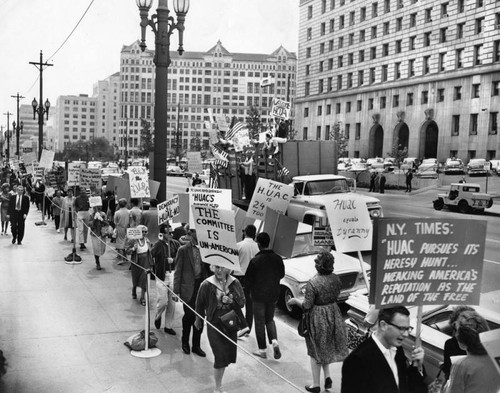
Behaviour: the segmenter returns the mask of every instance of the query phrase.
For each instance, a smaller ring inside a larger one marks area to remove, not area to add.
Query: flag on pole
[[[283,166],[278,172],[278,176],[281,177],[283,177],[289,175],[290,172],[289,171],[286,167]]]
[[[212,145],[212,154],[214,155],[215,159],[215,164],[222,167],[226,168],[228,165],[228,153],[221,150],[215,146]]]
[[[216,168],[211,164],[210,163],[209,182],[209,188],[218,188],[218,174]]]
[[[260,87],[262,88],[263,87],[269,86],[273,84],[270,78],[263,78],[260,83]]]
[[[238,122],[234,124],[234,126],[227,132],[226,133],[225,138],[226,140],[230,140],[241,130],[245,127],[243,123],[239,122]]]

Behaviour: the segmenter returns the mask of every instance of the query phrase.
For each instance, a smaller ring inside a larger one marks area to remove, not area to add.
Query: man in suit
[[[17,240],[18,245],[21,245],[24,237],[25,227],[25,220],[28,214],[30,201],[28,196],[24,195],[24,188],[21,184],[17,188],[17,194],[10,197],[9,209],[8,212],[8,217],[11,223],[11,228],[13,237],[12,240],[12,244],[15,244],[16,240]]]
[[[209,273],[208,265],[202,262],[195,229],[189,229],[189,241],[178,249],[175,262],[174,285],[174,293],[183,301],[184,315],[182,319],[182,349],[186,355],[192,352],[202,357],[206,356],[205,352],[200,348],[200,340],[203,329],[198,329],[194,327],[196,316],[194,312],[197,294],[200,286],[204,279],[208,277]],[[193,330],[192,349],[189,345],[189,340],[192,329]],[[186,304],[191,307],[187,307]]]
[[[424,351],[421,347],[413,349],[410,360],[406,358],[402,345],[405,338],[412,329],[409,325],[409,310],[402,306],[391,307],[379,310],[377,328],[373,335],[358,346],[343,362],[342,370],[341,393],[427,393],[427,387],[423,380],[425,376],[423,366]]]

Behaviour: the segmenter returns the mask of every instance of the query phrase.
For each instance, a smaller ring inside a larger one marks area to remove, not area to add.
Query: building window
[[[338,68],[342,68],[343,66],[343,56],[338,56],[337,66]]]
[[[474,98],[479,98],[480,96],[480,84],[473,84],[472,86],[472,90],[471,97]]]
[[[483,6],[484,4],[483,5],[483,0],[476,0],[476,8],[479,8]]]
[[[349,53],[348,56],[348,65],[352,65],[353,63],[353,58],[354,54],[353,53]]]
[[[317,140],[321,140],[321,126],[317,126],[316,138]]]
[[[475,22],[475,34],[479,34],[483,32],[484,28],[484,17],[480,18],[477,18]]]
[[[458,0],[457,5],[458,13],[460,13],[464,12],[464,10],[465,0]]]
[[[371,38],[373,39],[377,37],[377,26],[372,26],[371,29]]]
[[[387,35],[389,34],[389,30],[390,24],[389,22],[385,22],[383,25],[383,35]]]
[[[462,39],[463,37],[465,22],[464,22],[457,24],[457,39]]]
[[[360,140],[361,128],[361,123],[356,123],[355,126],[355,138],[356,140]],[[346,139],[349,139],[349,135],[347,134],[345,134]]]
[[[307,39],[308,41],[312,39],[312,28],[308,28],[307,31]]]
[[[500,12],[497,12],[495,16],[495,24],[494,28],[497,30],[499,30],[500,28]]]
[[[361,111],[362,109],[362,100],[357,100],[357,111]]]
[[[362,7],[360,10],[360,20],[361,22],[365,20],[366,20],[366,7]]]
[[[309,128],[305,127],[303,129],[303,139],[306,140],[308,139],[308,129]]]
[[[406,105],[408,106],[412,106],[413,104],[413,98],[414,94],[412,93],[407,93]]]
[[[446,40],[447,28],[445,27],[446,28],[441,28],[440,31],[440,43],[442,43],[446,42]]]
[[[386,108],[386,98],[385,96],[381,96],[380,99],[380,108],[382,109]]]
[[[473,62],[474,60],[474,65],[481,65],[482,63],[481,57],[482,53],[482,49],[483,45],[481,44],[474,46],[474,57]]]
[[[498,112],[490,112],[489,129],[489,134],[495,134],[495,136],[498,132]]]
[[[375,82],[375,69],[373,66],[371,69],[370,67],[369,82],[371,84]]]
[[[442,4],[441,5],[441,17],[448,17],[448,3],[444,3]]]
[[[307,48],[306,49],[306,58],[310,58],[311,56],[311,48],[309,47]]]
[[[441,88],[437,90],[437,102],[443,102],[444,100],[444,93],[445,89],[443,88]]]
[[[310,82],[305,82],[305,94],[306,96],[310,94]]]
[[[492,84],[492,96],[499,96],[500,94],[500,81],[493,81]]]
[[[305,74],[306,76],[310,75],[310,65],[306,65],[305,68]]]
[[[430,56],[424,56],[423,59],[423,73],[424,75],[430,73]]]
[[[340,114],[341,112],[341,103],[336,103],[336,114]]]
[[[358,86],[362,86],[364,83],[364,72],[363,70],[359,70],[358,73]]]
[[[431,32],[425,32],[423,37],[424,47],[426,47],[430,46],[430,44]]]
[[[409,37],[409,50],[412,51],[410,50],[415,50],[415,48],[416,36],[413,36]]]
[[[455,86],[454,89],[454,100],[461,100],[462,96],[462,86]]]
[[[374,104],[374,100],[373,98],[369,98],[368,101],[368,108],[369,110],[373,110]]]
[[[348,73],[347,76],[347,88],[351,88],[353,84],[352,79],[352,75],[353,75],[352,73]]]
[[[388,75],[388,65],[383,65],[382,68],[382,82],[383,82],[387,81]]]
[[[342,75],[337,75],[337,90],[341,90],[342,88]]]
[[[343,29],[345,26],[345,19],[344,15],[341,15],[339,18],[339,29]]]
[[[313,6],[311,5],[309,6],[308,7],[308,12],[307,19],[310,20],[312,18],[313,14]]]
[[[331,115],[331,104],[327,104],[326,109],[326,115]]]
[[[326,25],[324,21],[322,24],[321,22],[320,29],[320,35],[323,36],[325,35],[326,31]]]
[[[349,101],[347,102],[346,103],[346,113],[352,112],[351,111],[351,102]]]
[[[325,52],[325,43],[320,43],[319,51],[321,55],[322,54]]]
[[[374,18],[378,16],[378,3],[376,2],[374,3],[372,3],[372,18]]]
[[[333,79],[332,77],[328,77],[327,83],[327,87],[328,91],[332,91],[333,87],[332,88],[333,83],[333,81],[332,83]]]
[[[334,19],[330,19],[329,24],[329,30],[330,34],[332,32],[334,32]]]
[[[385,44],[383,44],[382,51],[382,56],[385,57],[389,55],[389,44],[387,43]]]
[[[457,49],[456,52],[456,69],[463,68],[463,49]]]
[[[326,0],[322,0],[321,8],[321,12],[323,15],[326,11]]]
[[[310,108],[306,107],[304,109],[304,118],[307,118],[309,115],[309,109]]]
[[[414,59],[410,59],[408,62],[408,77],[411,77],[415,75],[415,71],[414,67],[415,61]]]
[[[396,31],[398,32],[402,30],[402,25],[403,19],[404,18],[400,17],[396,19]]]
[[[350,26],[354,25],[355,21],[355,11],[351,11],[349,17],[349,24]]]
[[[442,52],[444,53],[439,53],[438,64],[438,72],[445,71],[445,64],[446,52]]]
[[[401,53],[402,49],[402,40],[396,40],[395,43],[395,53],[397,54]]]
[[[345,138],[345,139],[349,139],[350,131],[350,125],[348,122],[346,125],[345,123],[345,128],[343,133]]]
[[[371,47],[370,50],[370,57],[372,60],[376,58],[376,47]]]
[[[470,115],[470,121],[469,134],[472,135],[477,135],[478,125],[478,115],[477,113],[473,113],[471,114]]]
[[[360,30],[359,35],[359,42],[361,43],[365,41],[365,30]]]
[[[498,41],[494,41],[493,46],[493,61],[495,62],[499,62],[500,60],[500,40],[496,40]]]
[[[349,45],[353,45],[354,43],[354,33],[350,33],[349,35],[349,39],[348,43]]]
[[[396,80],[401,78],[401,64],[402,63],[398,62],[394,64],[394,77]]]
[[[339,49],[343,48],[344,44],[344,37],[339,37],[338,42],[338,47]]]
[[[458,136],[459,134],[460,119],[460,115],[453,115],[452,118],[452,136]]]
[[[319,79],[318,84],[318,93],[323,93],[324,91],[324,81],[323,79]]]
[[[332,70],[333,68],[333,58],[329,58],[331,59],[328,59],[328,70]]]
[[[410,14],[410,28],[412,28],[416,26],[417,13],[414,13]]]
[[[425,9],[425,23],[429,23],[432,22],[432,7],[430,8]]]
[[[364,50],[360,50],[358,54],[358,60],[361,64],[362,61],[363,63],[365,59]]]
[[[422,91],[421,96],[421,104],[428,104],[428,91]]]
[[[393,105],[391,106],[395,107],[398,107],[399,105],[399,95],[393,95],[393,103],[392,101]]]
[[[330,125],[326,125],[325,130],[325,140],[330,140]]]

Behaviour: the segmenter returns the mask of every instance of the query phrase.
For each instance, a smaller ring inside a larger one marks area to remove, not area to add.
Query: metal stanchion
[[[73,239],[73,245],[72,252],[65,257],[65,263],[70,265],[81,264],[82,259],[76,252],[76,247],[77,225],[77,221],[78,219],[76,215],[74,215],[75,220],[72,219],[72,224],[73,228],[70,229],[75,232],[72,235]],[[73,211],[71,208],[71,213],[73,216]],[[74,194],[76,190],[75,188],[74,192]],[[75,227],[74,229],[75,225],[76,223],[76,229]]]
[[[161,354],[161,350],[157,348],[149,348],[149,343],[150,321],[149,298],[150,277],[151,271],[149,268],[146,272],[147,276],[147,283],[145,297],[146,301],[145,326],[145,349],[141,351],[136,351],[132,350],[131,353],[132,356],[140,358],[150,358],[158,356]]]
[[[45,215],[44,217],[45,209],[45,189],[44,192],[42,194],[42,221],[39,221],[34,224],[38,226],[43,225],[47,225],[45,221]]]

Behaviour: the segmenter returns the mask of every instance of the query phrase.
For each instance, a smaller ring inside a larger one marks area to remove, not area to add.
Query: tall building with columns
[[[334,124],[338,122],[348,142],[346,154],[352,157],[384,157],[391,153],[394,147],[408,147],[409,156],[421,158],[438,158],[440,162],[453,155],[467,161],[472,158],[499,159],[500,143],[499,128],[500,96],[500,0],[442,0],[438,1],[404,0],[300,0],[300,16],[296,106],[296,121],[299,139],[329,139]]]

